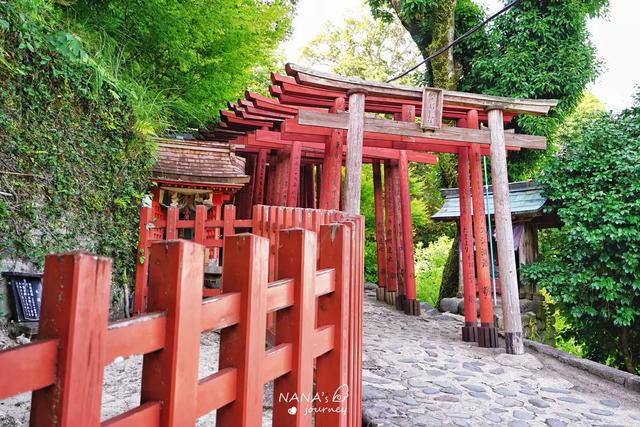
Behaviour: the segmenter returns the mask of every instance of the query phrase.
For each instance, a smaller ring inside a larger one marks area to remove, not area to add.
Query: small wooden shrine
[[[535,262],[538,258],[538,231],[547,228],[556,228],[562,226],[559,218],[555,212],[546,212],[544,208],[547,201],[539,184],[531,181],[509,183],[509,191],[514,247],[517,273],[519,279],[521,266]],[[460,193],[458,188],[442,189],[445,199],[445,203],[439,211],[432,216],[434,221],[455,222],[457,226],[458,236],[460,236]],[[487,186],[483,195],[483,202],[488,208],[488,214],[492,221],[492,229],[495,229],[494,217],[493,190],[492,186]],[[525,289],[520,282],[519,291],[521,297],[532,299],[538,289]],[[497,293],[501,294],[501,284],[497,259],[493,257]],[[464,279],[460,268],[460,292],[462,295]],[[492,233],[493,247],[496,246],[495,233]]]
[[[223,220],[223,205],[233,202],[234,196],[251,178],[245,174],[245,158],[236,155],[234,146],[224,143],[218,143],[209,141],[157,138],[157,160],[152,168],[150,180],[153,184],[151,192],[152,221],[140,220],[147,228],[149,224],[157,224],[167,220],[167,208],[178,207],[178,215],[175,221],[191,220],[195,218],[196,208],[201,205],[206,206],[206,220]],[[207,263],[207,272],[220,275],[220,248],[213,248],[206,253]],[[194,239],[193,229],[177,227],[177,235],[173,238]],[[149,229],[151,239],[167,237],[159,235],[161,229]],[[211,238],[221,239],[221,229],[213,229]]]

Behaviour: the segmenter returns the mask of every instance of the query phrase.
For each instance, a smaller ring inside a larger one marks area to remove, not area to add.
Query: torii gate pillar
[[[344,199],[344,209],[347,213],[354,214],[360,214],[361,175],[362,167],[362,152],[364,136],[364,124],[365,102],[366,89],[355,88],[348,91],[349,99],[349,121],[347,137],[346,169]]]
[[[488,111],[488,120],[491,136],[491,146],[490,150],[494,201],[494,215],[496,227],[496,235],[500,275],[502,286],[502,304],[505,332],[506,352],[510,354],[523,354],[524,352],[517,277],[511,215],[508,181],[503,118],[502,109],[493,108]]]

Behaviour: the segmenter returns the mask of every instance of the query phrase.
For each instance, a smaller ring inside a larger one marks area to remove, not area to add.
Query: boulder
[[[440,310],[446,312],[454,313],[458,313],[458,310],[460,303],[464,300],[460,298],[443,298],[440,303]]]

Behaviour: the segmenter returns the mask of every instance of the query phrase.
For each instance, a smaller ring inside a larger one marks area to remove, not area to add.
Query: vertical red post
[[[260,149],[257,154],[254,184],[254,193],[253,204],[264,204],[264,193],[265,187],[267,158],[268,150],[266,149]]]
[[[140,210],[139,231],[139,238],[136,262],[136,278],[134,298],[134,305],[133,310],[135,314],[143,313],[145,310],[146,294],[147,290],[149,257],[149,250],[150,230],[146,227],[151,223],[152,217],[152,208],[143,206]]]
[[[171,206],[167,208],[166,229],[165,236],[165,240],[174,240],[178,238],[178,233],[177,222],[179,218],[179,208],[176,206]]]
[[[300,177],[301,155],[302,146],[300,141],[293,141],[289,156],[288,171],[287,190],[286,194],[287,200],[286,206],[293,207],[298,207],[298,198],[300,187]]]
[[[33,392],[32,396],[30,426],[68,426],[72,425],[99,426],[103,377],[103,357],[107,327],[110,283],[111,279],[111,260],[79,252],[62,255],[48,255],[45,261],[44,288],[39,329],[39,340],[59,338],[56,384]]]
[[[277,155],[273,154],[268,156],[269,162],[268,166],[265,186],[265,196],[264,203],[267,205],[273,205],[274,199],[274,192],[276,176],[276,163]]]
[[[333,401],[334,394],[339,393],[344,397],[353,391],[344,388],[348,378],[348,365],[347,361],[349,340],[349,282],[351,265],[350,252],[350,247],[352,240],[350,229],[344,225],[336,224],[320,226],[319,247],[320,257],[318,265],[319,269],[334,268],[335,291],[318,299],[318,327],[333,325],[335,333],[333,350],[317,359],[316,366],[316,391],[319,395],[328,397],[328,401],[322,400],[316,403],[317,412],[315,421],[316,425],[341,427],[347,425],[347,400],[338,399]]]
[[[316,271],[316,234],[302,229],[289,229],[280,232],[278,249],[278,279],[290,278],[294,279],[294,306],[278,311],[276,318],[276,345],[292,343],[292,371],[275,380],[274,389],[273,417],[274,425],[285,427],[309,425],[303,421],[308,420],[312,403],[303,398],[298,401],[290,402],[285,398],[297,392],[297,396],[311,396],[313,385],[313,338],[315,330],[316,310],[315,288],[314,284]],[[297,409],[293,415],[289,411],[292,406]]]
[[[395,231],[395,214],[396,216],[394,189],[390,161],[386,160],[384,166],[384,185],[385,195],[384,199],[385,205],[386,238],[387,264],[386,273],[387,271],[387,278],[385,299],[388,304],[395,305],[395,301],[397,296],[398,285],[397,266],[396,260],[397,256],[397,251]]]
[[[200,340],[200,318],[203,287],[203,247],[192,242],[181,240],[153,243],[150,267],[150,285],[148,301],[149,311],[166,311],[166,333],[164,349],[144,355],[142,373],[141,404],[154,401],[162,401],[161,426],[178,426],[195,425],[197,418],[197,395]]]
[[[235,234],[236,206],[229,204],[224,206],[223,227],[223,237],[231,236]]]
[[[332,130],[331,135],[327,138],[325,154],[322,169],[322,189],[320,193],[320,197],[319,208],[328,210],[339,209],[341,187],[342,165],[344,141],[344,130]],[[330,112],[335,113],[344,112],[346,103],[344,98],[336,98]]]
[[[277,151],[276,159],[275,174],[273,194],[273,204],[279,206],[283,206],[286,202],[286,181],[288,177],[285,169],[287,160],[286,158],[286,154],[284,150]]]
[[[377,262],[378,272],[378,287],[376,291],[376,296],[378,300],[384,300],[387,285],[386,256],[385,233],[383,205],[382,185],[382,181],[380,165],[380,161],[377,160],[372,163],[373,174],[374,196],[376,235]]]
[[[488,242],[484,195],[483,190],[482,163],[479,144],[471,144],[471,152],[470,165],[474,231],[476,247],[476,267],[480,305],[480,318],[481,324],[479,329],[478,344],[482,347],[498,347],[497,330],[494,326],[490,271],[490,265],[488,249]],[[469,127],[479,128],[477,110],[470,110],[467,117]]]
[[[420,315],[420,304],[417,298],[414,257],[414,251],[413,234],[411,212],[411,203],[409,183],[409,176],[407,155],[405,150],[401,150],[398,170],[400,183],[402,224],[404,253],[405,286],[406,298],[404,302],[404,310],[407,315]]]
[[[406,151],[401,150],[397,173],[398,173],[399,189],[398,194],[400,198],[400,212],[402,219],[400,226],[401,236],[401,252],[403,252],[403,257],[399,260],[403,263],[404,281],[404,291],[403,306],[398,308],[404,309],[406,314],[415,315],[420,315],[420,305],[416,298],[417,296],[415,273],[412,219],[411,216],[411,201],[409,183],[409,175]],[[400,121],[415,123],[416,114],[414,105],[403,105],[400,116]],[[415,140],[412,138],[407,138],[408,143]]]
[[[202,205],[197,205],[196,208],[195,218],[194,225],[194,242],[200,244],[204,244],[205,236],[205,223],[207,214],[207,210],[206,206]]]
[[[402,220],[401,196],[399,170],[398,162],[391,162],[391,173],[393,189],[394,207],[396,214],[394,224],[394,229],[395,235],[394,239],[397,248],[396,269],[398,280],[398,293],[396,299],[396,308],[399,310],[404,310],[404,302],[406,298],[405,256],[405,253]]]
[[[221,220],[223,211],[223,201],[221,195],[214,193],[213,200],[213,204],[214,216],[215,220]],[[213,258],[219,266],[220,256],[220,247],[213,247]],[[222,232],[221,228],[217,227],[214,230],[214,240],[220,240]]]
[[[250,427],[262,425],[263,399],[263,364],[265,349],[265,336],[267,303],[266,296],[268,277],[268,262],[269,244],[268,239],[250,234],[240,234],[225,238],[225,256],[223,262],[223,280],[225,292],[239,292],[241,296],[239,324],[221,330],[220,342],[219,371],[229,368],[235,368],[237,373],[236,400],[218,410],[216,425],[223,427]]]
[[[463,341],[470,342],[477,341],[477,318],[475,268],[473,245],[473,233],[470,188],[469,165],[469,149],[466,147],[459,148],[458,165],[459,198],[460,200],[460,239],[462,263],[462,271],[464,287],[464,306],[465,324],[462,328],[462,333]]]
[[[322,164],[317,164],[315,170],[315,188],[316,198],[314,206],[314,208],[319,208],[320,206],[321,195],[322,189],[322,185],[323,168]]]

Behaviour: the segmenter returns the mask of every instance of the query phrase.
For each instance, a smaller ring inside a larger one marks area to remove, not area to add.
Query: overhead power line
[[[489,22],[510,9],[523,0],[514,0],[500,10],[487,18],[486,19],[470,29],[459,37],[446,46],[440,49],[411,68],[399,75],[388,80],[387,83],[390,83],[403,77],[415,70],[422,65],[430,61],[454,46],[469,36],[477,31]]]

